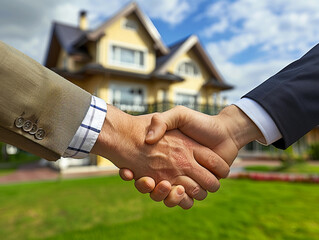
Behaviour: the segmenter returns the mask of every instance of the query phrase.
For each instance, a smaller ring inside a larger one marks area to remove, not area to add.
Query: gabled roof
[[[70,55],[81,55],[87,57],[85,58],[90,58],[89,54],[86,48],[82,47],[75,47],[74,44],[82,37],[87,33],[79,28],[55,22],[53,24],[51,35],[51,39],[45,62],[45,66],[49,67],[53,67],[50,65],[55,65],[51,62],[54,60],[52,59],[57,60],[57,50],[61,47]]]
[[[191,35],[185,39],[181,40],[170,47],[170,53],[157,59],[156,68],[154,71],[154,74],[165,74],[169,66],[181,55],[188,52],[189,50],[194,49],[199,57],[203,60],[202,62],[206,65],[211,74],[212,74],[213,78],[209,80],[209,84],[205,84],[208,86],[214,86],[214,82],[217,88],[224,89],[224,90],[234,88],[230,85],[226,84],[224,80],[218,72],[203,48],[198,39],[196,35]]]
[[[163,42],[159,33],[156,28],[148,17],[148,16],[143,13],[136,2],[131,2],[119,12],[117,13],[112,17],[95,30],[91,32],[86,35],[87,39],[88,40],[95,41],[102,36],[106,28],[121,18],[129,15],[134,12],[139,19],[150,36],[153,40],[157,49],[160,50],[163,55],[167,54],[169,51]]]
[[[165,55],[169,53],[169,49],[164,44],[159,33],[149,18],[144,14],[136,3],[132,2],[125,7],[109,19],[96,29],[91,31],[84,31],[77,27],[67,25],[59,23],[53,23],[53,28],[51,36],[51,40],[47,54],[47,57],[45,61],[45,66],[51,67],[49,63],[49,56],[56,55],[51,51],[56,50],[57,46],[52,46],[53,43],[57,44],[53,39],[58,40],[58,42],[68,54],[89,54],[84,47],[83,49],[83,45],[89,41],[96,41],[103,36],[106,28],[121,18],[129,15],[135,13],[138,18],[148,33],[151,38],[154,42],[155,48],[160,51],[161,55]]]
[[[90,60],[91,58],[87,49],[85,43],[98,41],[105,33],[105,29],[121,18],[129,15],[133,13],[136,15],[154,42],[154,48],[160,52],[159,56],[156,60],[156,67],[150,76],[160,79],[179,81],[183,79],[167,71],[168,68],[176,58],[192,49],[194,49],[196,53],[202,60],[213,77],[206,82],[204,86],[209,86],[225,90],[233,87],[227,84],[226,84],[207,55],[196,36],[192,35],[178,42],[167,48],[163,42],[159,33],[149,18],[143,13],[135,2],[132,2],[125,7],[112,17],[106,21],[96,29],[91,31],[84,31],[77,27],[67,25],[55,22],[53,24],[50,42],[45,63],[45,67],[54,68],[59,56],[60,49],[63,48],[68,54],[85,61]],[[104,69],[103,71],[112,71],[109,69]],[[94,70],[97,70],[95,66]],[[87,70],[93,70],[88,68]]]

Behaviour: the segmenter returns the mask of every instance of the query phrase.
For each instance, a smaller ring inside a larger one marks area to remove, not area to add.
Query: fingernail
[[[153,136],[154,132],[155,131],[151,130],[147,133],[147,136],[145,137],[149,138]]]
[[[177,194],[179,195],[183,195],[184,193],[184,192],[183,188],[179,187],[177,189]]]

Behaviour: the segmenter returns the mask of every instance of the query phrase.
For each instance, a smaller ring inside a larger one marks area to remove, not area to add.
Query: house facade
[[[142,114],[157,111],[163,111],[178,105],[182,105],[211,114],[216,114],[225,104],[219,95],[222,91],[232,89],[232,86],[226,83],[213,64],[202,46],[197,36],[193,35],[179,41],[169,47],[163,42],[159,33],[151,21],[141,10],[136,3],[130,3],[112,17],[93,30],[89,30],[85,11],[80,13],[78,26],[70,26],[60,23],[53,23],[50,40],[45,61],[46,66],[70,81],[91,93],[103,99],[108,103],[116,106],[122,110],[132,114]],[[100,165],[109,164],[99,157],[96,164]]]
[[[144,14],[136,3],[130,3],[95,29],[89,29],[87,18],[85,11],[80,12],[78,26],[71,26],[60,23],[53,23],[45,62],[45,66],[91,93],[103,99],[108,103],[116,106],[122,110],[131,114],[142,114],[159,111],[165,111],[177,105],[183,105],[196,110],[210,114],[217,114],[226,104],[219,94],[223,91],[232,89],[231,85],[227,84],[209,58],[202,46],[197,36],[193,35],[178,41],[170,46],[166,46],[157,30],[149,18]],[[243,148],[240,154],[244,156],[263,156],[274,149],[270,147],[264,147],[256,142],[252,142]],[[319,128],[317,127],[292,146],[299,152],[303,151],[310,144],[319,141]],[[108,161],[100,157],[90,156],[99,166],[110,165]],[[65,161],[66,166],[71,162]],[[88,163],[88,158],[83,162]]]

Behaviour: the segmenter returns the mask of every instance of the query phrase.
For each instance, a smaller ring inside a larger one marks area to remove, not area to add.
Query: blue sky
[[[151,19],[167,45],[193,34],[196,34],[219,71],[227,82],[235,86],[234,90],[222,93],[228,98],[230,103],[235,101],[248,91],[262,82],[288,64],[301,56],[319,41],[319,2],[315,0],[305,0],[301,1],[293,0],[199,0],[195,1],[187,0],[136,0],[140,7]],[[131,1],[128,0],[57,0],[53,1],[47,0],[14,0],[10,1],[0,0],[0,40],[5,42],[15,47],[42,63],[45,55],[45,51],[48,44],[48,38],[52,20],[77,25],[79,10],[87,9],[91,27],[98,26],[105,19],[109,17]]]

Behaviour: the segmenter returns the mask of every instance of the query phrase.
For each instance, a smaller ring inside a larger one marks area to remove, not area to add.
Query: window
[[[111,58],[113,64],[131,67],[144,68],[145,66],[145,52],[138,50],[113,45],[111,51],[112,51]]]
[[[187,62],[182,62],[182,63],[178,65],[177,72],[177,74],[183,76],[183,75],[190,76],[199,76],[200,74],[199,68],[197,66],[193,61],[185,61]]]
[[[136,31],[138,29],[138,25],[136,21],[129,19],[124,19],[123,26],[123,28]]]
[[[195,94],[177,93],[176,94],[176,105],[181,105],[194,109],[198,108],[197,107],[197,95]]]
[[[144,100],[146,95],[145,94],[145,88],[141,86],[128,86],[115,84],[111,86],[112,95],[111,99],[111,103],[115,106],[119,108],[124,111],[144,112],[145,111]]]

